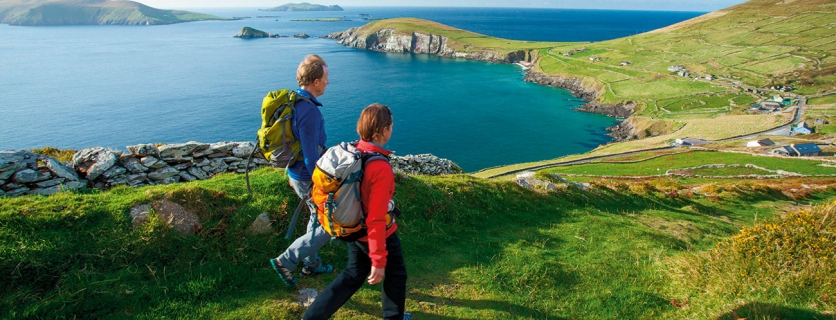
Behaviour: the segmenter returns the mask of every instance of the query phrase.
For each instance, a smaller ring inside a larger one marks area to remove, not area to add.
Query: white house
[[[804,134],[802,135],[810,134],[812,133],[812,129],[804,122],[800,122],[796,125],[791,127],[791,132],[794,134]]]

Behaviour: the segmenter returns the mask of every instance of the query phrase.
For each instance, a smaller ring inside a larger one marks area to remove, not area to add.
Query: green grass
[[[409,272],[407,309],[420,318],[488,318],[492,319],[563,318],[682,318],[686,313],[670,304],[670,298],[701,293],[677,288],[665,271],[681,264],[665,263],[683,255],[706,252],[758,218],[770,217],[792,198],[780,191],[789,187],[770,187],[760,184],[739,184],[713,187],[714,197],[689,194],[690,187],[668,180],[637,184],[607,183],[596,185],[594,192],[583,192],[567,186],[559,194],[529,191],[508,181],[479,179],[464,175],[441,177],[415,176],[399,180],[395,199],[404,214],[398,222]],[[305,310],[294,303],[295,292],[284,288],[266,262],[289,244],[282,236],[295,200],[282,172],[263,168],[252,175],[255,197],[246,196],[241,175],[224,174],[206,181],[138,189],[120,188],[104,192],[68,193],[47,197],[0,198],[0,286],[0,317],[11,319],[34,318],[210,318],[215,319],[260,318],[295,319]],[[131,207],[163,198],[183,204],[200,215],[204,230],[193,236],[180,236],[152,215],[151,223],[132,229],[127,213]],[[365,286],[335,315],[335,319],[379,319],[380,286]],[[256,236],[245,232],[251,221],[263,211],[275,220],[275,234]],[[345,266],[345,247],[326,246],[319,253],[339,269]],[[301,279],[301,286],[321,289],[335,276]],[[808,193],[797,201],[821,202],[836,193]],[[722,311],[733,299],[716,297],[705,306]],[[806,309],[811,299],[796,299],[783,306]]]
[[[544,171],[560,174],[575,174],[609,176],[644,176],[664,174],[667,169],[674,169],[691,168],[706,164],[723,164],[728,165],[735,164],[739,165],[752,164],[771,170],[783,170],[806,175],[827,175],[836,174],[836,168],[820,166],[824,161],[818,160],[794,159],[756,156],[745,154],[725,152],[695,151],[692,152],[661,156],[653,159],[636,163],[597,163],[551,168]],[[759,172],[763,175],[770,174],[764,171]]]
[[[825,104],[836,104],[836,94],[830,94],[832,95],[828,95],[820,97],[812,98],[807,100],[807,103],[812,105]]]

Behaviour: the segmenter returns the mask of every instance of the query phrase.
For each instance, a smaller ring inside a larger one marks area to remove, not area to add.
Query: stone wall
[[[76,153],[71,162],[63,163],[51,157],[26,151],[0,150],[0,196],[41,195],[53,194],[63,190],[76,190],[82,188],[107,189],[121,185],[137,187],[208,179],[220,173],[243,173],[247,171],[247,158],[256,146],[253,142],[222,142],[214,143],[186,142],[188,143],[163,145],[141,144],[127,147],[127,152],[99,147],[87,148]],[[394,170],[410,174],[434,175],[462,173],[461,168],[450,160],[439,158],[429,154],[393,156],[391,162]],[[251,170],[268,165],[268,161],[258,152],[253,155],[249,168]]]

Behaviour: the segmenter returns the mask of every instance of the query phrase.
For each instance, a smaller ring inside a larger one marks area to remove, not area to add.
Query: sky
[[[233,1],[225,0],[133,0],[154,7],[164,9],[229,7],[248,7],[269,8],[292,2],[296,3],[307,2],[325,5],[338,5],[346,7],[375,6],[411,6],[434,7],[506,7],[529,8],[588,9],[647,10],[670,11],[694,11],[707,12],[714,11],[745,2],[744,0],[602,0],[586,0],[582,1],[572,0],[518,0],[514,1],[504,0],[289,0],[237,0]]]

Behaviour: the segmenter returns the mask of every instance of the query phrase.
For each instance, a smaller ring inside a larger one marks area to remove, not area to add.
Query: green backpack
[[[297,161],[302,159],[301,150],[301,143],[293,134],[291,125],[295,112],[294,106],[298,99],[308,99],[291,90],[283,89],[281,90],[269,92],[263,99],[261,111],[262,124],[257,133],[257,147],[267,160],[276,166],[285,167],[291,166]]]
[[[273,166],[289,167],[297,161],[302,160],[301,143],[294,135],[291,127],[295,113],[295,103],[301,99],[310,101],[307,97],[302,96],[293,90],[282,89],[270,92],[263,99],[261,110],[262,125],[257,132],[256,146],[248,159],[246,175],[248,190],[251,190],[248,175],[250,159],[257,149]]]

